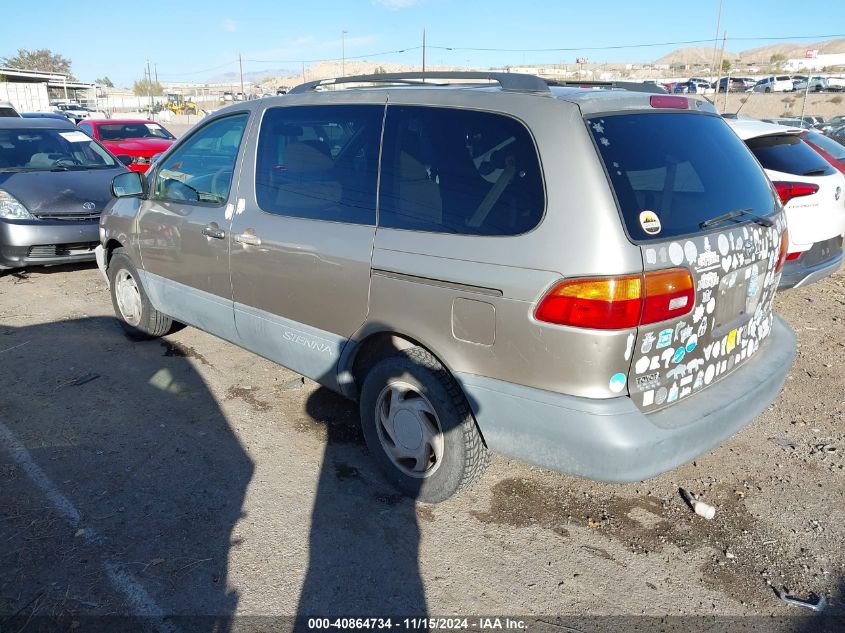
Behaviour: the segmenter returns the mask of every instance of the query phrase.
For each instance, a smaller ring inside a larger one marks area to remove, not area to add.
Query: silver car
[[[420,74],[381,75],[332,80],[370,86],[323,92],[326,82],[305,83],[285,96],[234,104],[204,120],[165,154],[145,178],[135,173],[116,177],[112,187],[117,200],[104,214],[98,260],[109,281],[116,314],[131,337],[166,335],[174,320],[196,326],[294,370],[359,402],[362,429],[373,456],[399,490],[429,502],[443,500],[479,478],[491,450],[574,475],[612,482],[639,481],[686,462],[730,436],[768,406],[780,391],[795,351],[795,335],[771,310],[788,241],[782,206],[759,164],[709,103],[692,97],[551,86],[536,76],[445,73],[446,83],[420,83]]]
[[[69,122],[46,118],[0,117],[0,270],[34,265],[55,264],[94,260],[94,249],[99,243],[98,227],[101,211],[111,199],[110,184],[115,175],[126,172],[126,168],[100,144],[83,133]]]

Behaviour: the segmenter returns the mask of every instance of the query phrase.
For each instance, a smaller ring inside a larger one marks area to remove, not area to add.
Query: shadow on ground
[[[325,388],[318,388],[307,400],[306,409],[311,418],[325,427],[326,441],[325,452],[313,509],[309,541],[309,563],[297,610],[302,625],[306,616],[362,616],[379,617],[394,616],[425,617],[426,600],[418,562],[420,539],[419,519],[429,516],[425,508],[416,509],[414,500],[400,495],[383,479],[369,455],[361,434],[357,405]]]
[[[136,614],[206,614],[191,631],[227,631],[238,604],[238,593],[226,587],[233,526],[241,518],[244,495],[254,466],[208,389],[187,358],[163,354],[160,342],[128,342],[114,318],[86,318],[26,327],[0,326],[0,359],[5,373],[0,398],[0,618],[12,616],[34,631],[49,617],[79,617]]]

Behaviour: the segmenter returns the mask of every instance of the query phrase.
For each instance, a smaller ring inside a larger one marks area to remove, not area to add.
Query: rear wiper
[[[741,217],[747,217],[752,221],[764,227],[771,227],[775,224],[767,218],[752,213],[752,208],[740,209],[728,212],[702,222],[698,225],[701,229],[705,229],[715,225],[720,224],[726,221]]]
[[[826,168],[818,168],[806,172],[801,175],[806,176],[813,176],[824,175],[828,172]]]

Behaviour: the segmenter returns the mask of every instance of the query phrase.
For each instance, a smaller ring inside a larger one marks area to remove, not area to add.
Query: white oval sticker
[[[640,213],[639,218],[640,225],[645,232],[650,235],[655,235],[661,232],[662,226],[659,217],[653,211],[645,210]]]

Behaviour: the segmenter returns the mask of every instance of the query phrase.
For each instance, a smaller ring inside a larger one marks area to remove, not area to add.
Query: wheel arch
[[[450,374],[467,402],[470,414],[485,446],[486,444],[481,428],[476,419],[470,399],[449,365],[433,348],[424,341],[410,335],[391,328],[375,329],[371,328],[356,340],[351,340],[342,353],[338,365],[338,383],[343,395],[357,402],[360,395],[360,390],[368,371],[383,359],[413,347],[420,347],[430,353]]]

